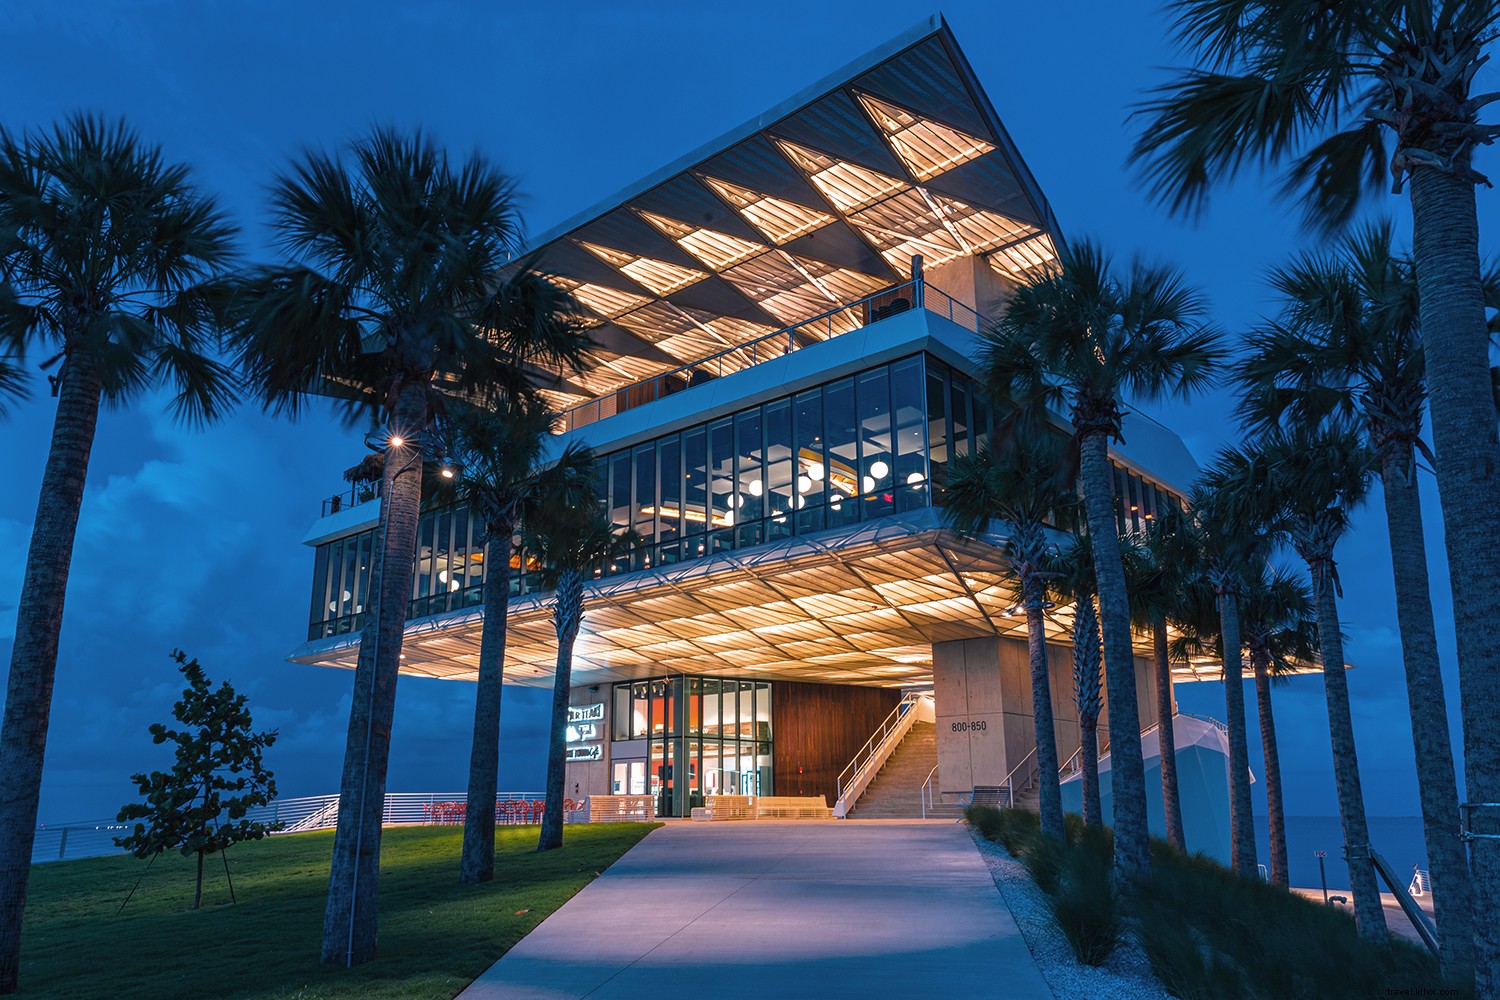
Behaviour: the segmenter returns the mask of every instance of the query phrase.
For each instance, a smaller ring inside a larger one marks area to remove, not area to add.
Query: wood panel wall
[[[773,685],[773,778],[775,795],[824,795],[829,807],[836,801],[838,775],[902,698],[897,689],[775,681]]]

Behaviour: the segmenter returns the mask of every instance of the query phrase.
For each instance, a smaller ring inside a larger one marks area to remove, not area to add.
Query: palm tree
[[[1421,436],[1425,391],[1425,365],[1420,334],[1417,288],[1411,263],[1394,253],[1389,223],[1367,227],[1345,241],[1331,254],[1302,256],[1271,274],[1284,306],[1279,320],[1252,336],[1247,361],[1236,376],[1242,390],[1241,411],[1250,427],[1261,431],[1287,422],[1314,425],[1331,418],[1355,422],[1374,453],[1383,488],[1425,834],[1444,963],[1465,965],[1473,962],[1473,903],[1465,845],[1460,837],[1457,784],[1432,608],[1416,471],[1418,451],[1433,460]]]
[[[12,391],[19,387],[20,361],[29,350],[39,350],[57,370],[50,378],[57,406],[19,603],[0,743],[0,994],[17,989],[19,947],[65,598],[75,537],[101,402],[123,406],[164,383],[174,389],[170,413],[189,425],[215,421],[233,399],[233,373],[214,359],[218,328],[202,287],[230,263],[236,231],[212,199],[194,188],[187,167],[169,162],[125,125],[76,116],[49,130],[18,138],[0,132],[0,273],[8,286],[0,299],[0,349]]]
[[[1165,826],[1168,843],[1178,850],[1186,851],[1177,773],[1174,722],[1175,706],[1167,621],[1176,613],[1193,570],[1196,549],[1180,509],[1168,503],[1157,516],[1150,517],[1145,529],[1127,543],[1123,551],[1133,624],[1152,636],[1157,696],[1158,732]]]
[[[1038,778],[1041,831],[1061,842],[1066,840],[1059,781],[1059,765],[1049,675],[1045,619],[1050,562],[1056,546],[1047,533],[1049,525],[1066,524],[1076,503],[1076,494],[1068,485],[1061,450],[1047,435],[1011,440],[998,451],[984,449],[954,459],[942,499],[945,521],[960,533],[974,538],[992,533],[991,521],[1004,521],[1002,550],[1026,614]]]
[[[604,561],[640,544],[634,533],[616,534],[606,511],[600,485],[592,469],[594,455],[586,448],[579,448],[573,463],[556,465],[541,476],[537,490],[538,502],[532,506],[522,524],[522,539],[529,558],[535,561],[541,586],[554,590],[554,625],[558,643],[551,718],[544,810],[538,848],[539,852],[561,847],[564,821],[565,743],[574,644],[584,616],[584,584]]]
[[[1297,666],[1317,661],[1317,639],[1311,597],[1306,585],[1288,573],[1264,568],[1245,579],[1241,596],[1242,636],[1254,673],[1265,770],[1270,857],[1270,877],[1273,884],[1289,885],[1281,774],[1271,697],[1272,679],[1289,675]]]
[[[1202,578],[1212,590],[1219,622],[1219,649],[1225,688],[1229,754],[1232,866],[1244,878],[1254,878],[1258,870],[1250,778],[1246,711],[1244,697],[1240,599],[1245,579],[1264,558],[1261,535],[1255,531],[1255,521],[1243,511],[1250,499],[1239,494],[1246,488],[1224,470],[1222,458],[1210,466],[1189,500],[1195,534],[1201,554]]]
[[[1314,429],[1301,425],[1269,432],[1246,448],[1224,452],[1213,468],[1248,520],[1263,523],[1274,537],[1287,540],[1307,565],[1311,577],[1319,654],[1323,669],[1340,814],[1346,843],[1357,928],[1362,938],[1384,944],[1388,937],[1373,866],[1369,862],[1370,840],[1357,761],[1337,605],[1338,581],[1334,550],[1348,526],[1350,513],[1366,497],[1373,458],[1353,430],[1332,421]]]
[[[1092,547],[1087,538],[1078,536],[1056,555],[1053,564],[1053,591],[1073,602],[1074,612],[1072,627],[1073,681],[1075,704],[1080,731],[1080,748],[1079,753],[1083,818],[1086,826],[1103,826],[1098,765],[1099,749],[1097,730],[1099,717],[1104,707],[1101,688],[1103,667],[1101,641],[1095,602],[1096,589]]]
[[[982,357],[992,398],[1033,419],[1046,408],[1067,406],[1079,454],[1079,472],[1089,537],[1094,551],[1103,640],[1112,763],[1113,814],[1116,838],[1115,865],[1122,874],[1131,875],[1149,870],[1149,847],[1139,721],[1128,600],[1117,535],[1114,477],[1108,456],[1109,442],[1120,437],[1126,396],[1146,401],[1168,395],[1184,396],[1211,383],[1221,355],[1217,337],[1204,323],[1202,299],[1172,270],[1134,262],[1124,274],[1116,274],[1108,255],[1087,241],[1060,254],[1057,268],[1015,291],[996,325],[985,332]]]
[[[355,675],[321,954],[323,965],[346,966],[375,956],[378,861],[390,735],[422,494],[422,464],[434,458],[432,427],[450,398],[482,403],[529,388],[532,365],[577,364],[583,344],[574,323],[555,321],[567,308],[517,309],[516,296],[495,293],[495,276],[520,240],[512,183],[479,156],[457,165],[425,137],[377,129],[354,145],[346,158],[312,152],[272,183],[272,226],[292,262],[255,270],[234,302],[236,326],[232,336],[248,381],[266,409],[298,415],[315,395],[332,397],[354,420],[364,413],[385,424],[372,446],[383,454],[379,556],[372,575],[373,605],[363,632]]]
[[[1486,180],[1472,166],[1472,151],[1492,141],[1496,130],[1479,122],[1480,111],[1500,94],[1472,95],[1472,81],[1497,33],[1498,0],[1376,1],[1333,5],[1312,0],[1179,0],[1175,39],[1199,55],[1199,64],[1158,90],[1144,110],[1148,120],[1133,155],[1144,164],[1156,194],[1179,210],[1202,211],[1209,188],[1249,164],[1289,163],[1285,191],[1301,196],[1311,222],[1325,227],[1346,223],[1383,186],[1388,165],[1396,192],[1409,185],[1413,228],[1413,273],[1420,292],[1420,316],[1459,657],[1467,792],[1473,802],[1500,802],[1500,733],[1492,723],[1492,706],[1500,697],[1500,648],[1493,640],[1494,621],[1500,620],[1500,551],[1493,543],[1492,519],[1500,504],[1500,444],[1495,421],[1474,186]],[[1480,996],[1500,993],[1500,841],[1481,838],[1470,841]]]
[[[464,501],[482,526],[485,540],[483,601],[484,615],[481,635],[465,825],[460,865],[460,882],[473,885],[493,879],[495,823],[493,813],[481,805],[494,801],[498,790],[499,740],[504,663],[514,537],[528,509],[541,500],[540,488],[554,414],[536,394],[527,393],[502,401],[498,408],[454,407],[448,423],[458,472],[454,491],[456,500]],[[591,472],[579,462],[580,449],[571,446],[559,458],[556,465],[576,476]]]

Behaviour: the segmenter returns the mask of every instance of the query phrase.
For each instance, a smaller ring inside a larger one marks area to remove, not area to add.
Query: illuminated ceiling
[[[936,19],[888,55],[876,53],[842,79],[824,83],[724,140],[614,202],[540,240],[524,259],[575,295],[591,322],[598,349],[586,371],[564,373],[551,394],[555,406],[568,407],[831,311],[831,322],[817,324],[813,339],[848,331],[865,322],[861,312],[842,308],[909,278],[911,257],[920,253],[928,269],[962,255],[982,255],[1003,275],[1015,278],[1053,258],[1050,211],[976,83],[947,26]]]
[[[897,687],[931,683],[933,642],[1002,635],[1026,641],[1026,624],[991,543],[960,538],[941,528],[938,512],[929,509],[841,529],[602,580],[588,587],[584,624],[575,646],[574,684],[600,683],[676,673]],[[410,623],[404,640],[402,674],[468,680],[476,678],[483,612],[473,609]],[[556,647],[549,594],[512,600],[507,637],[506,682],[539,687],[552,685]],[[291,658],[297,662],[352,668],[357,656],[357,635],[310,643]],[[1048,639],[1060,645],[1070,644],[1071,607],[1049,612]],[[1218,665],[1204,662],[1174,668],[1178,681],[1218,679]],[[1149,640],[1140,637],[1137,655],[1150,656]]]

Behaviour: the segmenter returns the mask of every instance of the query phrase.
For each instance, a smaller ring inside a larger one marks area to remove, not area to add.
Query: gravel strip
[[[1045,895],[1021,862],[1013,857],[999,844],[989,841],[971,830],[977,847],[987,866],[997,887],[1012,913],[1043,976],[1057,1000],[1171,1000],[1170,996],[1152,973],[1147,958],[1137,945],[1127,939],[1117,946],[1103,966],[1091,967],[1077,962],[1065,937],[1056,925]]]

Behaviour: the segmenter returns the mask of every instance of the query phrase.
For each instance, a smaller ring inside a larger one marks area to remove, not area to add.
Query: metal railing
[[[1022,759],[1006,776],[1002,784],[1006,792],[1007,808],[1014,808],[1015,798],[1015,775],[1036,756],[1037,748],[1033,747]],[[1027,774],[1023,788],[1029,787],[1034,777],[1040,770],[1034,765]]]
[[[379,498],[383,488],[382,481],[354,485],[344,491],[322,500],[320,516],[326,516]]]
[[[559,433],[569,432],[612,416],[788,354],[912,309],[924,309],[978,332],[981,320],[976,310],[918,278],[864,298],[644,380],[626,386],[562,412],[553,428]]]
[[[935,798],[938,793],[933,784],[934,779],[937,775],[939,766],[935,764],[921,787],[921,810],[922,818],[926,820],[929,809],[935,806]]]
[[[32,863],[123,853],[113,840],[128,835],[135,825],[114,819],[38,825],[32,851]],[[337,821],[339,795],[335,794],[282,799],[247,811],[246,819],[278,826],[277,834],[299,833],[335,828]],[[431,825],[462,824],[466,808],[466,792],[448,793],[387,793],[382,814],[382,825]],[[534,815],[545,800],[541,792],[499,792],[496,798],[496,823],[505,824],[536,822]],[[587,815],[583,800],[564,813],[566,822],[577,822]]]
[[[916,716],[915,710],[923,694],[909,691],[886,717],[839,775],[837,783],[837,799],[832,812],[837,817],[844,818],[914,723]]]

